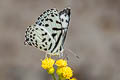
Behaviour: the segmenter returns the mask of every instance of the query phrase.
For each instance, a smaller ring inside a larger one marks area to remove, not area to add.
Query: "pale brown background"
[[[37,49],[31,47],[27,47],[23,45],[24,39],[24,35],[26,27],[34,23],[38,16],[44,11],[51,8],[56,8],[60,10],[68,6],[71,6],[72,12],[71,20],[65,46],[66,47],[70,49],[75,53],[80,56],[80,60],[76,60],[74,56],[71,56],[70,63],[69,61],[70,66],[74,69],[74,73],[78,80],[120,80],[120,0],[0,0],[0,80],[51,80],[49,75],[40,67],[40,60],[38,59],[42,59],[45,57],[44,56],[43,52],[42,52]],[[70,54],[70,52],[66,50],[66,54]]]

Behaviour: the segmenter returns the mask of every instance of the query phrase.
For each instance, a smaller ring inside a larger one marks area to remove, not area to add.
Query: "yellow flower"
[[[62,69],[64,68],[57,68],[56,73],[56,74],[60,76],[61,75],[62,75],[63,70]]]
[[[70,79],[73,75],[73,72],[71,68],[67,66],[65,67],[59,67],[56,71],[57,75],[61,76],[66,79]]]
[[[54,67],[48,69],[48,74],[53,74],[55,70]]]
[[[73,76],[73,72],[71,68],[67,66],[65,67],[63,67],[62,72],[63,70],[62,75],[65,79],[69,79]]]
[[[62,59],[58,59],[60,60],[57,60],[55,64],[59,67],[63,67],[67,66],[67,61]]]
[[[78,80],[75,78],[71,78],[73,79],[68,79],[71,80]]]
[[[42,60],[42,64],[41,67],[45,69],[47,69],[52,68],[55,62],[53,59],[49,58],[44,58],[46,59]]]

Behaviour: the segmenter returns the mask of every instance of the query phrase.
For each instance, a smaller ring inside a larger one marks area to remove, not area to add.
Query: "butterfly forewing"
[[[66,29],[63,30],[62,38],[62,42],[61,49],[65,48],[64,47],[64,43],[66,38],[67,33],[70,20],[70,16],[71,12],[70,10],[72,9],[68,8],[65,8],[65,9],[59,12],[60,19],[62,24],[62,27]],[[62,49],[62,51],[63,51],[63,50]]]

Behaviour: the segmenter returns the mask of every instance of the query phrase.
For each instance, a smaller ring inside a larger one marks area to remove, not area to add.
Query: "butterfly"
[[[49,9],[44,12],[37,18],[36,22],[32,25],[27,27],[25,34],[25,41],[24,43],[37,48],[40,50],[52,55],[60,55],[58,54],[63,53],[64,49],[64,44],[66,37],[67,33],[70,20],[71,13],[71,9],[70,8],[66,8],[63,10],[59,12],[58,11],[57,9],[53,8],[54,9]]]

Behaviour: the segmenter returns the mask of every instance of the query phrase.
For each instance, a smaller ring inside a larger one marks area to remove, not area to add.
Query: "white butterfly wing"
[[[69,8],[65,8],[65,9],[59,12],[60,19],[62,24],[63,29],[64,28],[62,36],[62,44],[60,49],[61,49],[62,52],[64,48],[64,44],[66,37],[67,33],[70,20],[71,13],[71,9]]]
[[[70,9],[68,8],[66,8],[62,11],[58,13],[58,11],[54,8],[55,9],[50,9],[46,11],[38,17],[38,19],[35,23],[35,25],[29,26],[26,31],[25,38],[25,42],[26,42],[30,45],[40,49],[40,50],[44,51],[48,53],[52,53],[53,54],[62,52],[63,48],[63,46],[66,36],[67,32],[70,19]]]
[[[35,45],[35,47],[39,48],[43,51],[46,51],[48,53],[54,53],[58,52],[62,42],[61,38],[62,36],[62,30],[53,30],[57,28],[62,28],[62,25],[59,18],[59,14],[56,9],[51,9],[46,11],[41,15],[40,14],[40,18],[39,16],[37,22],[36,20],[36,25],[31,26],[27,28],[26,35],[25,34],[26,38],[26,42],[30,45],[36,44]],[[35,39],[34,39],[35,41],[32,40],[31,37],[30,33],[34,34]],[[51,39],[51,41],[46,41],[50,39]],[[32,28],[34,30],[29,30]],[[35,43],[37,42],[38,44]],[[37,31],[36,29],[37,27]],[[52,42],[52,46],[51,44]],[[43,48],[44,46],[44,50]],[[45,45],[46,44],[48,45]]]
[[[43,27],[36,24],[34,25],[30,25],[32,26],[27,27],[25,37],[25,42],[29,44],[28,45],[35,47],[39,49],[48,53],[50,53],[51,50],[49,49],[53,46],[51,45],[55,43],[54,39],[50,36],[50,35],[47,30],[46,31]]]
[[[61,37],[62,35],[62,30],[54,30],[57,29],[61,29],[62,28],[62,24],[60,20],[58,11],[54,8],[55,9],[50,9],[46,11],[41,15],[40,14],[40,18],[39,16],[37,22],[36,20],[36,24],[37,24],[41,26],[42,25],[49,33],[55,41],[56,42],[52,45],[55,46],[51,48],[51,53],[54,53],[58,52],[59,49],[62,43]]]

